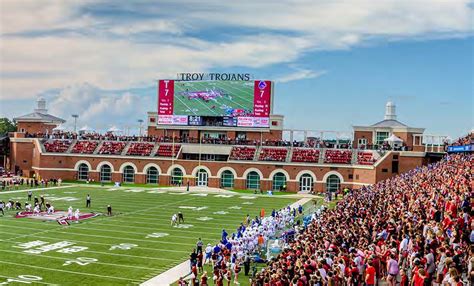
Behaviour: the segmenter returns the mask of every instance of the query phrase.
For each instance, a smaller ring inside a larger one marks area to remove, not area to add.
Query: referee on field
[[[91,197],[89,193],[86,198],[86,208],[90,208],[91,206]]]

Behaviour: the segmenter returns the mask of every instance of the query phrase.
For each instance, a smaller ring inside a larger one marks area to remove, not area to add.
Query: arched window
[[[103,182],[110,182],[111,180],[111,167],[109,165],[105,164],[106,165],[102,165],[100,169],[100,181]]]
[[[233,173],[229,170],[225,170],[221,175],[220,182],[221,188],[233,188],[234,186],[234,177]]]
[[[132,166],[128,165],[123,170],[122,178],[123,182],[132,183],[134,182],[134,178],[135,172],[134,168]]]
[[[286,175],[281,172],[277,172],[273,177],[273,188],[271,188],[275,191],[279,191],[283,190],[283,186],[286,186]]]
[[[158,184],[159,182],[159,172],[157,168],[152,166],[148,168],[146,174],[146,183],[149,184]]]
[[[249,189],[256,189],[256,190],[260,189],[260,176],[257,172],[253,171],[252,171],[248,173],[246,179],[246,188]]]
[[[332,192],[336,192],[338,189],[339,191],[340,183],[340,179],[337,175],[333,174],[327,178],[326,186],[326,190]]]
[[[179,168],[175,168],[172,170],[171,179],[171,184],[173,185],[177,185],[181,183],[182,183],[183,173],[181,169]]]
[[[311,192],[313,189],[313,177],[309,174],[305,173],[300,177],[299,184],[300,184],[299,189],[302,192]]]
[[[77,177],[77,179],[82,181],[83,180],[88,180],[89,176],[88,177],[89,169],[89,168],[87,164],[83,163],[81,163],[78,168]]]
[[[196,177],[197,186],[207,186],[208,184],[208,174],[206,170],[202,169],[201,169],[197,172]]]

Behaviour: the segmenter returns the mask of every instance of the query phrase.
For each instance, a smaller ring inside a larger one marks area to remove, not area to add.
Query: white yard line
[[[107,263],[98,261],[96,262],[92,262],[95,264],[111,266],[116,267],[132,268],[146,270],[154,270],[161,269],[158,267],[154,267],[154,268],[138,266],[128,265],[119,264]],[[46,255],[40,254],[36,254],[33,256],[40,256],[45,258],[63,260],[65,261],[73,259],[72,257],[59,257]],[[0,252],[13,253],[17,255],[21,254],[22,255],[32,256],[32,254],[17,251],[1,250],[0,248]]]
[[[153,248],[147,247],[137,246],[134,248],[148,250],[150,251],[167,252],[184,253],[189,254],[189,251],[180,250],[162,249]],[[104,243],[88,241],[80,240],[72,239],[74,240],[68,239],[66,240],[72,242],[73,242],[81,244],[81,243],[86,244],[92,244],[106,246],[110,247],[111,246],[115,244],[108,243]],[[35,238],[39,238],[44,240],[63,241],[64,239],[45,236],[35,236]],[[124,239],[124,242],[126,242],[126,239]]]
[[[190,245],[194,247],[195,243],[179,243],[168,241],[161,241],[149,239],[143,239],[125,238],[114,236],[95,235],[89,234],[78,233],[74,233],[74,235],[78,236],[95,237],[99,238],[118,239],[123,239],[129,241],[137,241],[141,242],[160,243],[166,244],[181,245]],[[39,233],[36,233],[32,234],[24,235],[8,239],[2,240],[0,240],[1,241],[10,241],[10,240],[19,238],[24,237],[35,236]],[[28,229],[32,230],[29,228],[15,226],[8,226],[11,228]],[[71,233],[65,232],[58,232],[56,233],[67,235],[71,235]],[[52,231],[56,231],[54,230],[46,230],[48,231],[38,232],[40,233],[44,233]],[[147,257],[142,257],[145,258]]]
[[[153,286],[170,285],[175,282],[181,277],[187,276],[190,272],[190,267],[189,260],[187,260],[172,268],[167,271],[162,273],[157,276],[142,283],[141,286]],[[298,208],[299,205],[303,205],[311,200],[311,198],[303,198],[289,206],[292,208]]]
[[[22,264],[6,261],[0,261],[0,264],[4,264],[13,265],[17,266],[23,269],[26,268],[33,268],[45,270],[55,272],[60,272],[65,273],[74,274],[82,276],[89,276],[103,278],[114,280],[121,280],[126,281],[139,282],[139,280],[133,279],[114,276],[108,276],[89,273],[72,271],[66,270],[57,269],[44,267],[31,265],[29,264]]]
[[[8,191],[0,191],[0,195],[14,193],[18,193],[32,191],[38,191],[51,190],[67,188],[75,187],[78,185],[69,185],[65,186],[49,187],[43,188],[25,189],[20,190]]]

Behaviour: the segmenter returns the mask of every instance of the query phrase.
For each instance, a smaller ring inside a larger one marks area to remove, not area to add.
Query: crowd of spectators
[[[311,138],[301,141],[295,140],[291,141],[287,140],[250,140],[242,138],[232,138],[228,137],[224,138],[212,138],[202,137],[201,139],[185,135],[181,136],[132,136],[120,135],[115,132],[108,132],[104,134],[96,133],[85,133],[63,132],[58,131],[49,134],[39,133],[25,133],[25,137],[30,138],[59,139],[67,139],[106,141],[136,141],[140,142],[179,143],[190,143],[197,144],[201,141],[202,144],[235,145],[269,146],[282,147],[299,147],[322,148],[345,149],[351,149],[352,145],[349,143],[339,143],[335,140],[324,140]]]
[[[456,140],[449,145],[453,146],[460,146],[465,145],[474,144],[474,132],[472,132],[463,137],[461,137]]]
[[[326,163],[337,164],[350,164],[352,160],[352,151],[348,150],[337,150],[327,149],[325,152],[324,162]]]
[[[291,162],[301,162],[314,163],[318,163],[319,159],[320,151],[317,149],[310,149],[295,148],[293,151],[292,155]]]
[[[131,143],[127,151],[127,155],[134,156],[150,156],[151,153],[155,145],[154,143],[142,142],[133,142],[135,143]]]
[[[44,143],[44,145],[46,152],[63,153],[67,151],[70,146],[72,142],[71,140],[49,140]]]
[[[81,140],[76,142],[71,151],[72,153],[87,154],[93,154],[99,143],[98,141],[85,141]]]
[[[125,142],[115,141],[104,141],[101,146],[98,152],[98,154],[104,155],[102,154],[109,155],[120,155],[125,147],[126,145],[126,143]]]
[[[420,167],[406,173],[378,183],[372,186],[349,192],[334,208],[323,212],[319,217],[315,216],[305,229],[297,234],[295,240],[287,244],[282,253],[267,263],[268,267],[256,274],[252,281],[252,285],[296,285],[300,286],[313,285],[377,285],[383,281],[390,286],[399,285],[405,286],[440,285],[474,285],[474,221],[472,216],[473,196],[473,170],[474,156],[470,154],[446,156],[442,161],[424,167]]]
[[[258,159],[260,161],[275,161],[282,162],[286,161],[286,159],[288,151],[286,148],[262,148],[260,151]]]
[[[373,153],[369,151],[362,151],[357,153],[357,164],[364,165],[373,165],[376,161],[376,160],[373,155]]]
[[[229,157],[230,160],[253,160],[255,156],[256,148],[252,147],[238,146],[236,146],[232,148],[231,153]]]

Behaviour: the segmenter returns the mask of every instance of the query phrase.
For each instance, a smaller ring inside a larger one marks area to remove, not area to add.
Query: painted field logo
[[[56,221],[61,225],[67,225],[71,222],[76,221],[76,219],[75,218],[69,219],[67,217],[67,213],[66,211],[62,211],[58,210],[51,214],[49,214],[45,211],[41,212],[38,214],[34,214],[33,212],[29,212],[23,211],[16,214],[15,218],[28,218],[37,219],[45,221]],[[95,217],[99,215],[98,213],[80,213],[79,220],[78,218],[79,221]]]

